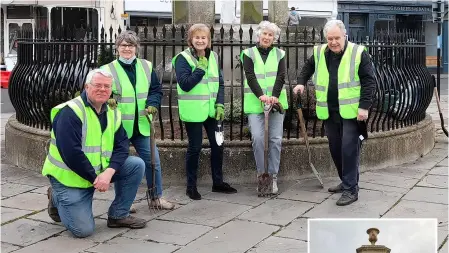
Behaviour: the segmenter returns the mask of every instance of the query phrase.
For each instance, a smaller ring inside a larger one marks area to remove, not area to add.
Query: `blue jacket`
[[[192,69],[187,61],[183,55],[179,55],[176,60],[175,65],[175,70],[178,83],[180,87],[183,91],[188,92],[196,86],[202,79],[206,72],[201,69],[197,68],[192,72]],[[216,104],[224,104],[224,82],[222,74],[222,70],[220,68],[219,73],[219,90],[217,96]],[[206,50],[206,58],[208,58],[211,50]]]
[[[69,106],[65,106],[56,116],[53,122],[52,126],[56,139],[56,146],[64,162],[70,169],[83,178],[93,183],[96,177],[95,170],[92,166],[82,150],[81,144],[82,128],[82,122],[75,113]],[[114,136],[114,146],[109,166],[118,172],[128,157],[129,153],[129,141],[122,124]],[[104,104],[99,114],[97,114],[103,131],[104,131],[107,125],[107,118],[106,111],[108,108],[106,104]],[[91,104],[87,100],[87,95],[85,91],[83,91],[81,97],[85,105],[90,106],[95,111]]]

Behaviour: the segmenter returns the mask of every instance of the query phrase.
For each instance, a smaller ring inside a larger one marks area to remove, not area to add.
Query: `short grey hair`
[[[340,20],[336,20],[336,19],[334,20],[329,20],[325,25],[323,31],[324,37],[327,38],[327,34],[328,30],[336,26],[340,28],[341,31],[345,34],[346,34],[346,31],[344,23]]]
[[[129,30],[126,30],[122,32],[117,36],[115,44],[117,51],[120,44],[125,41],[126,42],[132,45],[136,46],[136,55],[138,51],[139,53],[140,43],[140,39],[137,34],[133,31]]]
[[[257,38],[258,39],[264,30],[269,30],[273,32],[274,34],[274,39],[275,41],[278,40],[281,32],[281,29],[274,23],[272,23],[268,21],[264,21],[260,22],[257,28],[255,33]]]
[[[86,78],[86,84],[91,84],[93,78],[96,73],[100,74],[108,78],[113,79],[113,75],[109,72],[105,70],[96,68],[98,69],[94,69],[89,72]]]

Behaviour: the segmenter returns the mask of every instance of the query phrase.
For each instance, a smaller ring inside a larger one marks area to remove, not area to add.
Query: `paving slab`
[[[24,178],[17,180],[13,181],[16,183],[27,185],[29,185],[39,187],[46,186],[50,186],[50,183],[48,178],[41,175],[37,176],[32,176]]]
[[[448,249],[448,244],[449,244],[447,241],[442,248],[437,252],[440,253],[448,253],[449,252]]]
[[[438,218],[438,224],[443,224],[447,231],[448,213],[448,206],[443,204],[428,203],[424,202],[420,202],[408,200],[401,200],[399,203],[386,213],[383,217],[386,218]]]
[[[56,236],[58,237],[53,237],[48,239],[26,247],[14,252],[15,253],[47,253],[51,252],[60,253],[78,253],[90,248],[96,245],[96,243],[77,239],[60,236]]]
[[[404,194],[410,190],[410,189],[396,187],[383,185],[375,184],[376,183],[359,182],[359,188],[362,189],[378,191],[385,192],[392,192]]]
[[[449,171],[448,167],[434,167],[429,173],[429,175],[438,175],[447,176],[449,175],[448,173],[448,169]]]
[[[137,213],[131,214],[134,216],[138,218],[145,219],[143,220],[149,221],[158,217],[168,212],[168,210],[159,210],[149,209],[148,205],[146,200],[142,200],[139,202],[134,203],[134,207],[137,209]],[[109,214],[106,213],[102,215],[99,218],[108,220],[107,219]]]
[[[28,216],[27,219],[31,219],[32,220],[44,222],[60,226],[62,226],[64,225],[60,222],[56,222],[54,221],[49,217],[47,209],[44,210],[33,215]]]
[[[438,236],[437,243],[438,247],[440,247],[444,242],[444,241],[448,236],[448,231],[445,229],[438,229],[437,238]],[[447,241],[446,244],[448,243]]]
[[[449,165],[448,158],[445,158],[445,159],[441,161],[441,162],[436,165],[438,167],[448,167]]]
[[[30,245],[52,236],[65,230],[63,227],[41,222],[34,221],[26,219],[20,219],[13,222],[2,226],[1,229],[2,236],[1,238],[2,242],[5,242],[17,245],[24,246]]]
[[[403,197],[403,199],[408,200],[410,200],[426,202],[442,204],[448,204],[448,190],[446,189],[431,188],[423,187],[415,187]]]
[[[1,252],[4,253],[8,253],[18,249],[20,249],[20,247],[12,245],[13,244],[9,244],[7,243],[1,242]]]
[[[241,205],[217,201],[205,200],[199,200],[194,203],[187,205],[181,207],[167,214],[160,216],[159,219],[168,220],[172,220],[182,222],[195,224],[215,227],[219,226],[229,221],[252,207],[245,205]]]
[[[447,176],[433,175],[428,175],[420,181],[417,185],[419,186],[430,187],[439,188],[443,188],[447,189],[448,187],[448,178]]]
[[[391,192],[384,192],[367,190],[359,189],[359,200],[347,206],[337,206],[336,203],[341,194],[335,194],[322,203],[317,205],[312,209],[303,215],[303,217],[316,218],[379,218],[395,203],[401,198],[402,194]]]
[[[99,243],[110,240],[111,239],[128,231],[130,229],[126,228],[111,228],[107,227],[107,221],[102,219],[94,219],[95,221],[95,229],[94,234],[88,237],[80,239],[75,238],[72,233],[68,231],[65,231],[60,234],[61,236],[70,238],[74,240],[77,240],[82,241],[83,244],[85,240],[86,241],[99,242]]]
[[[412,162],[410,162],[395,166],[396,167],[401,168],[412,169],[429,170],[437,165],[440,162],[433,159],[434,160],[426,161],[421,161],[417,160]]]
[[[275,234],[275,236],[289,238],[298,240],[307,241],[308,239],[308,232],[307,227],[308,223],[306,218],[298,218],[300,219],[296,219],[286,226],[281,229],[280,231]]]
[[[44,187],[40,187],[33,190],[30,192],[42,194],[47,194],[47,192],[48,186],[42,186]]]
[[[23,193],[7,199],[3,200],[2,201],[2,206],[14,208],[18,209],[36,211],[45,209],[48,205],[48,199],[46,195],[35,193],[27,192],[29,193]]]
[[[1,207],[1,222],[2,224],[18,218],[26,215],[31,213],[33,212],[28,210],[12,209],[14,208]]]
[[[171,186],[164,190],[163,193],[163,197],[168,200],[172,202],[180,204],[185,205],[193,201],[186,194],[186,187],[182,186]],[[211,193],[211,187],[207,186],[199,186],[197,187],[199,192],[202,196],[204,198],[209,194]]]
[[[301,201],[308,202],[317,203],[321,203],[331,195],[330,193],[319,192],[315,192],[300,190],[296,188],[300,185],[295,185],[295,187],[293,187],[286,191],[282,193],[277,197],[280,199],[284,199]]]
[[[328,188],[334,186],[335,186],[341,183],[340,179],[337,177],[331,177],[327,178],[322,178],[324,186],[322,188],[318,180],[314,178],[310,179],[300,180],[297,184],[293,186],[295,189],[307,191],[318,192],[328,193]]]
[[[425,176],[428,171],[429,170],[424,169],[414,168],[407,168],[403,167],[394,166],[390,167],[370,171],[370,172],[384,174],[392,175],[402,177],[407,177],[411,178],[420,179]]]
[[[307,253],[307,242],[297,240],[288,238],[273,237],[269,237],[269,238],[260,243],[255,247],[247,252],[252,253],[270,253],[274,252],[293,253]]]
[[[310,209],[314,206],[314,204],[305,202],[295,201],[280,199],[272,199],[259,206],[244,213],[237,218],[242,219],[272,224],[285,226],[296,218],[300,216],[305,212]]]
[[[146,241],[136,240],[131,239],[122,237],[118,237],[106,242],[98,245],[94,247],[87,250],[87,252],[100,253],[122,253],[126,252],[135,253],[146,253],[150,252],[165,253],[170,253],[176,251],[179,247],[177,246],[165,244]]]
[[[218,228],[213,230],[176,252],[177,253],[210,253],[212,248],[214,253],[245,252],[261,241],[266,238],[279,229],[279,227],[277,226],[270,225],[248,221],[234,220]]]
[[[149,240],[157,242],[180,245],[185,245],[196,239],[206,233],[212,229],[212,227],[203,226],[201,225],[189,224],[171,221],[151,220],[153,221],[148,222],[146,227],[142,229],[134,230],[130,230],[121,236],[134,239],[145,240]]]
[[[92,206],[93,216],[95,217],[100,216],[108,212],[110,206],[112,202],[113,201],[95,200],[94,198]]]
[[[361,182],[365,182],[377,184],[381,185],[392,186],[396,187],[409,189],[413,187],[419,180],[419,179],[405,177],[395,176],[391,174],[386,174],[369,172],[365,172],[360,175],[360,180]]]
[[[257,196],[256,187],[256,186],[250,187],[252,186],[235,186],[238,191],[238,193],[234,194],[227,194],[211,192],[211,193],[204,197],[204,199],[207,199],[219,201],[244,205],[257,206],[261,204],[267,200],[266,198],[261,198]]]
[[[32,176],[36,177],[41,176],[41,175],[33,171],[32,171],[17,167],[13,165],[6,164],[2,162],[1,171],[1,181],[6,181],[11,182],[24,178]]]
[[[9,197],[23,193],[36,189],[36,187],[34,186],[20,184],[7,182],[1,185],[1,194],[2,198],[5,197]]]

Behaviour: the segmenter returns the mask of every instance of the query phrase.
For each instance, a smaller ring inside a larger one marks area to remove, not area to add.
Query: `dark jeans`
[[[210,117],[203,122],[185,122],[186,129],[189,143],[186,156],[186,164],[187,184],[187,188],[195,188],[197,185],[197,172],[199,164],[199,157],[202,147],[203,134],[202,127],[204,126],[208,137],[211,149],[211,171],[213,183],[215,185],[219,185],[223,183],[222,167],[223,157],[223,146],[218,146],[216,142],[215,135],[215,130],[217,123],[215,119]]]
[[[339,112],[334,112],[330,111],[329,119],[324,121],[326,133],[328,138],[331,155],[338,172],[338,174],[342,182],[343,188],[346,191],[354,193],[358,191],[359,171],[359,159],[361,144],[359,137],[360,133],[359,132],[358,124],[356,119],[350,119],[350,120],[341,118]]]

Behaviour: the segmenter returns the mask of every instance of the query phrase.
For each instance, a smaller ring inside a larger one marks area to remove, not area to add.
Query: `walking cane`
[[[302,105],[300,96],[298,93],[298,99],[297,112],[300,123],[301,132],[302,136],[304,139],[308,154],[308,158],[309,164],[314,174],[320,183],[322,188],[324,188],[324,185],[320,175],[313,165],[311,155],[307,132],[304,121],[303,116],[302,109]]]
[[[271,112],[272,106],[273,105],[265,104],[264,107],[264,116],[265,120],[264,129],[264,172],[263,174],[258,176],[258,196],[261,197],[267,196],[271,194],[272,192],[272,188],[273,180],[272,176],[268,172],[268,161],[269,129],[269,113]]]
[[[435,81],[435,77],[433,77],[434,87],[434,93],[437,104],[438,109],[440,118],[441,124],[442,129],[445,135],[448,137],[448,132],[444,125],[444,120],[443,115],[441,110],[440,101],[437,88]]]
[[[157,189],[155,179],[156,175],[155,170],[156,165],[155,164],[156,157],[155,153],[156,151],[155,134],[152,122],[153,117],[152,116],[150,120],[150,116],[148,113],[146,116],[150,126],[150,143],[151,161],[152,183],[152,187],[150,187],[146,193],[147,202],[148,202],[149,209],[151,209],[151,202],[155,203],[154,209],[158,210],[162,209],[159,198],[155,197],[156,192],[157,194]]]

